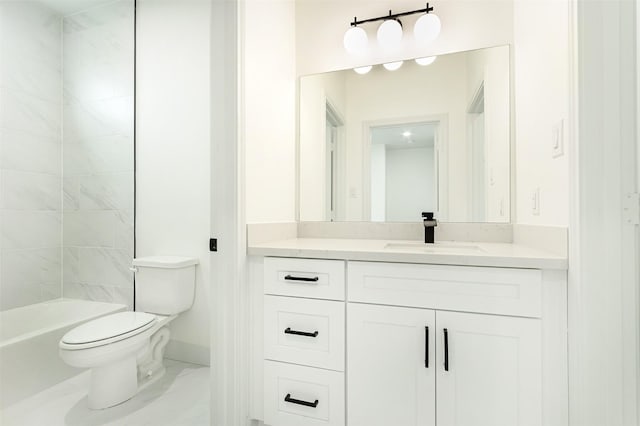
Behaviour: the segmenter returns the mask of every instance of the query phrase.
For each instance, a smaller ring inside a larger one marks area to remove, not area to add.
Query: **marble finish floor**
[[[180,426],[185,425],[204,426],[209,424],[209,368],[202,366],[165,359],[166,373],[158,382],[154,383],[124,403],[108,409],[95,411],[87,409],[86,396],[90,376],[88,371],[56,385],[9,407],[0,414],[0,425],[5,426],[96,426],[100,425],[155,426]]]

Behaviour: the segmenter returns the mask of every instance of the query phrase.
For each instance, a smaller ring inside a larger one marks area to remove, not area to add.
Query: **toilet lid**
[[[143,312],[119,312],[90,321],[77,327],[65,334],[61,340],[62,343],[72,345],[82,345],[109,340],[119,337],[124,338],[141,333],[151,327],[156,318],[155,315]]]

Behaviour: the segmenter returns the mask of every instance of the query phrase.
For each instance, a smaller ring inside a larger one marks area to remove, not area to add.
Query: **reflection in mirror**
[[[439,122],[421,122],[387,126],[370,127],[371,146],[370,151],[370,220],[375,221],[388,221],[398,222],[416,221],[415,211],[429,211],[433,212],[437,210],[436,161],[435,140]]]
[[[301,221],[421,221],[421,211],[434,211],[441,222],[508,222],[510,218],[510,137],[509,46],[491,48],[445,55],[429,61],[405,61],[399,70],[391,71],[375,65],[369,73],[361,74],[349,70],[306,76],[300,79],[299,126],[299,216]]]

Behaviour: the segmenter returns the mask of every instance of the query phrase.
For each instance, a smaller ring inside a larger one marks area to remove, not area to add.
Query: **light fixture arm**
[[[372,22],[387,20],[392,19],[396,19],[401,17],[415,14],[420,13],[428,13],[434,10],[434,8],[429,6],[429,3],[426,3],[426,8],[417,10],[399,13],[393,14],[391,10],[389,10],[389,15],[373,18],[358,21],[356,16],[354,17],[354,21],[349,24],[354,27],[361,24]]]

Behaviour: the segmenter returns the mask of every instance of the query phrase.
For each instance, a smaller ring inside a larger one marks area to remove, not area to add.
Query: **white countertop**
[[[353,239],[296,238],[249,245],[248,255],[351,260],[456,265],[566,270],[568,266],[567,258],[551,252],[516,244],[473,242],[455,242],[439,241],[432,245],[426,245],[416,241],[389,240]],[[401,247],[404,243],[408,247]]]

